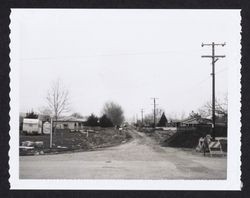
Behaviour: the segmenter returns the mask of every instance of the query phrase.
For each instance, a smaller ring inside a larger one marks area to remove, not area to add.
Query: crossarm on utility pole
[[[222,43],[214,43],[214,42],[210,44],[206,44],[202,43],[201,45],[202,47],[205,46],[220,46],[224,47],[226,44],[226,42]]]
[[[214,58],[212,57],[217,58],[225,58],[227,56],[223,55],[213,55],[215,56],[207,55],[203,55],[200,57],[205,58]]]

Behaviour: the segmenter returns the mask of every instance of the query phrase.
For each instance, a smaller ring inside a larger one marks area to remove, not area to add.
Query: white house
[[[23,120],[23,133],[32,134],[41,134],[42,132],[42,123],[39,119],[35,119],[25,118]]]
[[[54,123],[56,122],[56,127],[58,129],[68,129],[72,131],[76,131],[80,130],[84,128],[84,125],[86,121],[86,119],[81,119],[70,116],[68,117],[66,117],[60,118],[56,121],[54,121]]]
[[[207,126],[212,124],[212,123],[211,119],[204,118],[198,117],[192,117],[194,118],[189,118],[182,121],[180,123],[181,126],[191,126],[193,127],[201,125],[207,125]]]

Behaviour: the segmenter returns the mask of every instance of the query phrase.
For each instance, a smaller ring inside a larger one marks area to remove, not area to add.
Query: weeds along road
[[[226,179],[226,157],[203,157],[201,153],[196,153],[179,149],[159,146],[154,140],[144,134],[134,130],[130,130],[133,140],[125,144],[96,151],[83,152],[79,152],[68,154],[29,156],[20,156],[20,179]]]

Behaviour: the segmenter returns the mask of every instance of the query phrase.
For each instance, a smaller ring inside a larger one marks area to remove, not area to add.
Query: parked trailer
[[[28,134],[41,134],[42,132],[42,121],[38,119],[32,119],[24,118],[23,123],[23,133]]]

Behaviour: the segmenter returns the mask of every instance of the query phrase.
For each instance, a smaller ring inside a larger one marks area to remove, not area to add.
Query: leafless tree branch
[[[48,90],[46,98],[47,103],[47,107],[52,113],[54,118],[57,120],[61,115],[62,114],[68,111],[69,111],[69,91],[65,88],[62,85],[61,81],[59,80],[57,80],[57,81],[53,83],[50,89]]]

